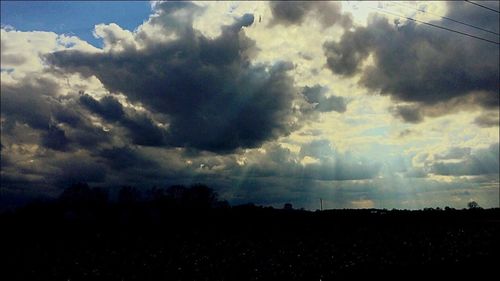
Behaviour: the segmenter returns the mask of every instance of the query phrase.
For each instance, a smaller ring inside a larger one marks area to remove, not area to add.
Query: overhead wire
[[[491,11],[498,13],[500,13],[500,11],[498,10],[496,10],[492,8],[479,4],[478,3],[466,0],[464,0],[465,2],[478,6]]]
[[[427,11],[423,9],[416,8],[411,6],[399,3],[395,1],[391,1],[389,2],[399,6],[408,8],[416,10],[420,12],[426,13],[440,18],[454,22],[459,24],[477,29],[486,32],[497,35],[500,35],[500,33],[483,28],[478,26],[463,22],[463,21],[456,20],[452,18],[440,15]]]
[[[480,40],[498,45],[500,45],[500,43],[498,42],[487,39],[467,33],[442,26],[416,19],[402,15],[390,12],[380,8],[376,7],[370,7],[370,8],[378,10],[383,13],[384,13],[401,18],[427,25],[432,27],[459,34],[470,37],[475,39]]]

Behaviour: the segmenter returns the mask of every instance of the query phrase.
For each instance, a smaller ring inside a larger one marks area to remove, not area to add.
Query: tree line
[[[165,188],[154,187],[143,192],[138,189],[131,186],[122,186],[119,190],[116,198],[112,200],[109,193],[106,189],[99,187],[91,187],[86,183],[75,183],[64,190],[58,198],[57,202],[67,205],[71,205],[75,206],[82,205],[103,205],[115,202],[120,205],[130,205],[148,203],[154,203],[175,208],[224,208],[229,207],[229,203],[225,200],[219,199],[218,193],[211,188],[204,184],[194,184],[188,187],[183,185],[175,185]]]

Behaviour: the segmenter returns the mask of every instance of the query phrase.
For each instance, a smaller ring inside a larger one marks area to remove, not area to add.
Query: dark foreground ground
[[[289,211],[252,207],[213,209],[165,209],[139,205],[98,206],[72,209],[54,205],[40,205],[26,208],[13,214],[0,215],[1,268],[1,280],[326,280],[351,279],[359,277],[408,279],[413,278],[442,278],[467,277],[481,279],[491,274],[498,277],[499,267],[500,210],[424,211],[405,212],[399,211],[352,210],[315,212]]]

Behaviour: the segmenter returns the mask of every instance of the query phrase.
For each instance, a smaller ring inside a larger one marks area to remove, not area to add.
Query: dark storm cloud
[[[50,144],[56,146],[57,150],[38,147],[22,141],[7,145],[2,151],[2,168],[1,172],[2,178],[11,179],[8,181],[2,181],[2,185],[7,189],[15,189],[24,190],[29,193],[40,187],[53,188],[67,187],[70,183],[85,181],[97,183],[105,180],[107,171],[107,167],[99,162],[99,159],[89,156],[87,152],[82,150],[63,151],[60,149],[61,143]],[[5,157],[8,163],[4,162]]]
[[[38,141],[32,138],[28,138],[27,134],[32,135],[34,132],[40,134],[40,145],[51,149],[63,151],[70,150],[73,144],[77,144],[83,146],[93,146],[100,142],[108,141],[109,137],[101,130],[92,125],[90,121],[81,111],[81,106],[74,98],[58,96],[59,86],[51,80],[43,78],[27,78],[19,82],[13,83],[1,83],[1,115],[4,120],[2,123],[2,129],[5,137],[10,138],[12,143],[24,143],[28,142],[33,143]],[[30,132],[25,129],[23,134],[15,133],[14,130],[19,130],[24,124],[33,130]]]
[[[484,113],[476,118],[475,117],[474,123],[480,127],[489,127],[500,126],[500,122],[499,118],[498,111],[497,112],[485,113]]]
[[[440,160],[457,159],[461,159],[470,155],[471,153],[471,148],[467,147],[452,147],[445,153],[436,155],[434,159]]]
[[[87,76],[95,75],[111,93],[123,93],[131,102],[141,102],[150,112],[168,115],[168,131],[165,137],[166,146],[183,147],[214,151],[229,151],[239,148],[257,147],[264,142],[288,134],[299,126],[293,119],[292,101],[296,96],[293,80],[286,72],[293,67],[289,63],[277,63],[273,65],[250,65],[251,54],[256,51],[254,42],[244,35],[243,28],[252,24],[254,16],[248,14],[236,20],[234,24],[222,27],[222,34],[215,39],[208,38],[192,28],[192,14],[197,10],[196,5],[165,2],[159,6],[158,16],[152,18],[151,23],[164,27],[167,33],[173,29],[178,37],[167,42],[154,42],[148,38],[145,49],[128,48],[123,51],[94,54],[72,51],[56,52],[47,57],[51,64],[66,71],[80,73]],[[136,40],[148,37],[140,32]],[[163,137],[157,134],[157,138]]]
[[[110,96],[106,96],[99,101],[98,101],[89,95],[85,94],[79,97],[80,102],[88,109],[93,112],[98,114],[106,120],[109,121],[115,121],[121,119],[124,114],[124,111],[122,106],[117,100]]]
[[[116,123],[128,129],[127,133],[133,144],[151,146],[160,146],[165,145],[166,131],[158,126],[146,113],[139,113],[133,110],[127,110],[130,111],[126,113],[121,103],[112,96],[106,96],[100,100],[97,100],[87,94],[80,96],[80,103],[92,112],[100,116],[106,121]]]
[[[342,36],[339,42],[325,42],[323,47],[327,60],[327,65],[333,73],[346,76],[352,76],[361,70],[361,63],[369,56],[371,49],[371,41],[372,34],[368,28],[358,27],[354,32],[346,30]]]
[[[41,144],[46,147],[52,149],[61,151],[65,151],[67,148],[69,141],[66,137],[65,132],[65,131],[55,126],[49,126],[49,129],[42,135],[42,139]]]
[[[292,3],[283,1],[273,1],[269,3],[273,16],[273,22],[287,24],[293,24],[297,23],[300,24],[304,20],[306,13],[308,13],[313,6],[313,2],[305,1],[296,2]]]
[[[406,129],[402,131],[398,134],[399,139],[400,138],[404,138],[415,133],[414,131],[409,129]]]
[[[57,109],[52,112],[54,118],[59,122],[61,122],[67,124],[72,127],[75,127],[84,126],[85,121],[82,118],[79,113],[75,111],[75,108],[71,108],[70,106],[66,107],[67,106],[58,106]]]
[[[400,118],[406,122],[411,123],[418,123],[422,121],[424,117],[423,117],[419,107],[414,105],[400,105],[398,106],[392,107],[391,110],[394,116]]]
[[[136,151],[130,147],[126,146],[122,147],[114,147],[101,150],[98,154],[100,157],[104,158],[110,167],[117,170],[121,170],[126,169],[132,167],[140,167],[141,169],[145,169],[158,168],[158,164],[152,160],[140,154]]]
[[[487,148],[478,150],[469,154],[466,153],[464,158],[459,162],[437,162],[432,165],[431,172],[440,175],[454,175],[452,176],[472,175],[498,174],[500,169],[499,162],[499,144],[496,143]],[[462,150],[455,151],[458,149],[451,149],[449,152],[453,158],[457,158],[460,156],[464,155],[464,153],[458,153],[460,155],[455,155]]]
[[[16,121],[27,124],[31,127],[37,129],[47,129],[50,122],[51,105],[48,100],[49,96],[54,95],[58,88],[57,84],[47,79],[26,79],[24,82],[16,84],[1,83],[1,115],[7,117],[7,122]]]
[[[54,181],[58,186],[63,187],[67,187],[72,184],[80,182],[101,183],[105,181],[107,172],[106,166],[98,163],[95,160],[82,157],[73,157],[62,160],[59,160],[54,163],[54,166],[58,168],[57,172],[52,175]]]
[[[483,8],[471,6],[469,3],[465,3],[465,1],[458,1],[456,2],[448,3],[448,11],[447,16],[451,18],[458,18],[462,21],[468,23],[473,23],[477,26],[499,33],[500,28],[498,24],[498,16],[490,11],[484,10]],[[485,4],[494,9],[499,10],[500,4],[498,1],[489,1]],[[461,26],[455,23],[453,27],[458,27]]]
[[[343,97],[333,96],[328,96],[324,95],[328,92],[328,89],[323,87],[319,85],[316,85],[312,87],[305,86],[303,91],[303,95],[304,95],[307,102],[314,105],[316,110],[320,112],[326,112],[335,111],[341,113],[346,112],[346,102]]]
[[[414,103],[416,107],[432,106],[442,102],[457,105],[456,100],[467,97],[467,101],[487,108],[498,107],[499,103],[499,50],[497,45],[473,39],[409,21],[403,26],[397,27],[389,23],[387,18],[377,15],[371,15],[367,27],[358,27],[353,31],[346,30],[339,42],[325,42],[324,49],[328,66],[334,74],[350,76],[361,72],[360,83],[370,89],[379,90],[381,94],[391,96],[394,100]],[[466,17],[472,20],[479,19],[483,27],[498,30],[498,15],[486,13],[480,9],[472,9],[465,3],[449,2],[448,7],[448,16],[462,19]],[[416,111],[399,110],[401,117],[409,122],[418,122],[422,119]],[[361,69],[363,61],[372,53],[374,64]],[[439,115],[448,112],[455,106],[442,106]],[[446,22],[435,21],[435,25],[446,25]]]
[[[68,128],[65,132],[69,140],[75,143],[84,148],[91,149],[103,143],[107,143],[111,141],[112,137],[109,133],[105,132],[102,128],[96,127],[90,124],[85,123],[75,128]]]
[[[320,21],[324,27],[328,27],[337,23],[338,24],[346,28],[352,26],[352,18],[350,14],[343,14],[341,11],[341,4],[337,2],[313,1],[270,1],[269,3],[273,17],[270,25],[278,24],[289,25],[296,24],[300,25],[306,18],[310,14],[314,15],[314,17]]]
[[[121,123],[128,129],[128,134],[131,138],[133,144],[148,146],[161,146],[166,144],[167,132],[163,129],[156,125],[153,120],[144,114],[138,114],[127,118],[123,119]]]

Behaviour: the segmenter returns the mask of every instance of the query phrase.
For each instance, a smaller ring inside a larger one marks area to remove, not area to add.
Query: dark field
[[[402,280],[413,278],[483,277],[490,273],[497,274],[499,261],[500,209],[489,210],[405,211],[347,210],[315,212],[278,210],[258,207],[192,208],[188,209],[168,208],[148,203],[101,205],[70,207],[52,203],[31,206],[1,217],[2,270],[3,280],[324,280],[351,279],[355,277],[395,277]]]

